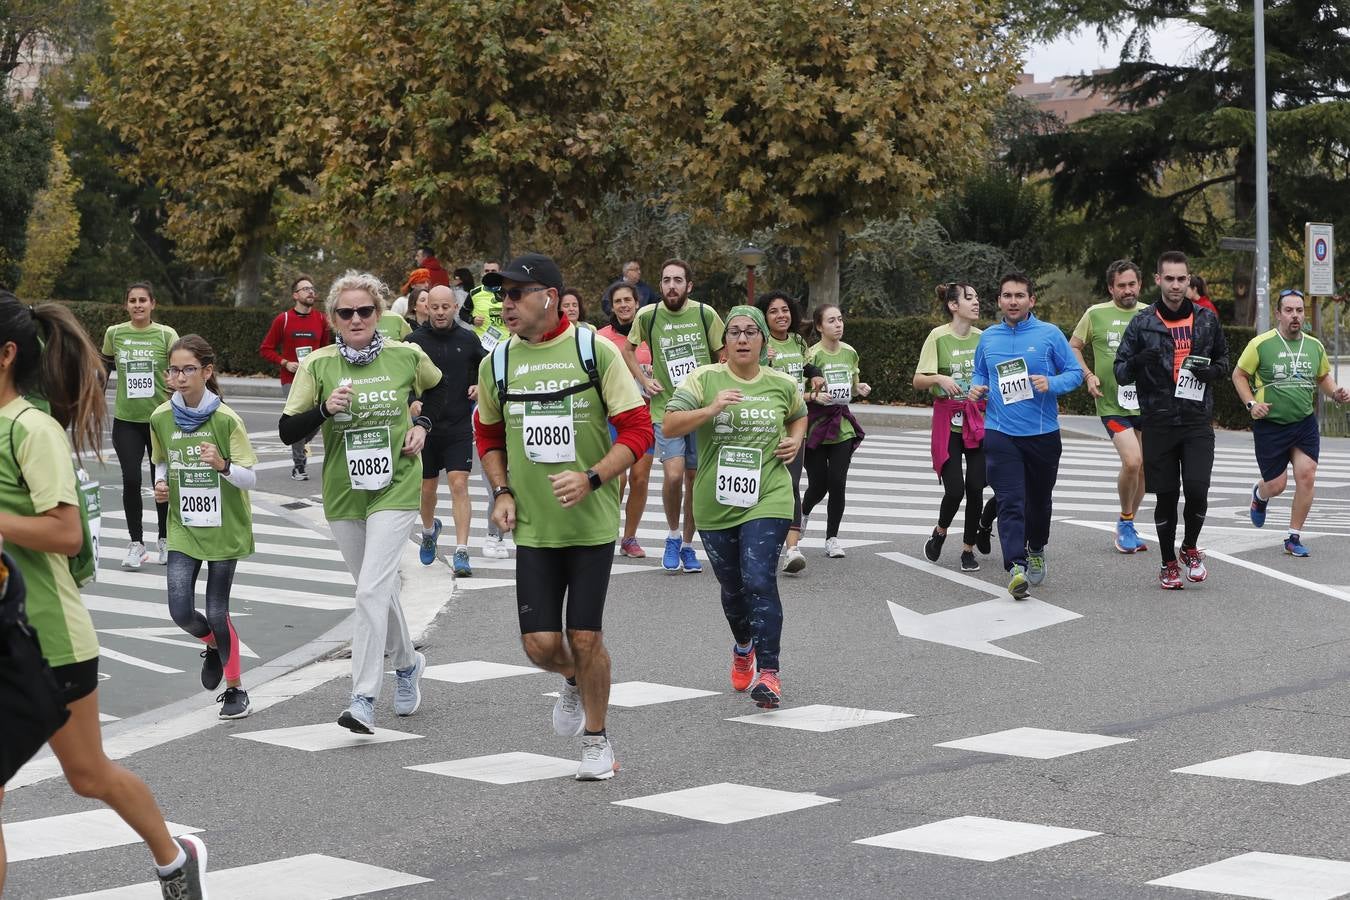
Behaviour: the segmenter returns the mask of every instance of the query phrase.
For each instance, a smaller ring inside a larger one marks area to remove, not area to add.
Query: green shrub
[[[217,353],[217,367],[221,372],[236,375],[277,375],[276,367],[262,359],[256,351],[277,312],[269,308],[192,307],[160,305],[155,310],[155,320],[172,327],[181,335],[196,333],[204,337]],[[110,326],[126,319],[125,309],[119,305],[88,302],[68,302],[68,306],[84,326],[97,346],[101,346],[104,332]]]

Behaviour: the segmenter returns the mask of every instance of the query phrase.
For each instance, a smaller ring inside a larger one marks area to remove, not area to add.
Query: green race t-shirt
[[[117,390],[114,411],[115,418],[131,422],[148,422],[155,409],[167,399],[166,373],[170,348],[180,337],[172,327],[153,322],[144,329],[137,329],[129,322],[122,322],[109,327],[105,332],[101,351],[104,356],[113,359],[118,373]]]
[[[1094,399],[1098,416],[1138,416],[1140,412],[1133,384],[1121,389],[1116,380],[1113,368],[1117,349],[1126,327],[1133,317],[1148,307],[1138,303],[1130,309],[1121,309],[1112,300],[1088,307],[1073,331],[1073,336],[1091,348],[1093,373],[1100,379],[1100,390],[1104,396]]]
[[[515,542],[522,547],[549,548],[601,545],[615,541],[619,518],[618,480],[613,478],[574,507],[564,510],[555,496],[548,475],[566,471],[584,471],[599,462],[612,446],[605,409],[593,390],[585,390],[552,402],[510,401],[504,410],[493,375],[493,361],[490,355],[479,364],[478,417],[484,426],[505,422],[508,480],[516,499]],[[589,380],[578,355],[575,325],[569,325],[559,336],[533,345],[512,335],[507,344],[507,390],[513,394],[551,393]],[[595,359],[609,417],[643,406],[643,400],[618,350],[610,341],[594,340]]]
[[[412,331],[412,327],[404,317],[386,310],[380,317],[376,325],[376,330],[385,336],[386,340],[401,341]]]
[[[814,365],[821,369],[826,382],[824,390],[838,401],[851,402],[859,379],[859,357],[855,349],[841,341],[834,351],[826,351],[822,343],[815,344],[807,350],[806,362]],[[840,422],[838,437],[829,444],[851,440],[856,436],[856,432],[849,420],[845,419]]]
[[[797,383],[787,374],[763,366],[754,380],[743,380],[732,373],[725,362],[698,368],[685,379],[667,405],[667,410],[692,411],[708,405],[722,390],[737,389],[744,397],[698,428],[697,437],[699,464],[694,483],[694,515],[700,529],[719,530],[735,527],[749,520],[769,518],[792,519],[794,503],[791,479],[786,466],[773,453],[786,434],[786,425],[807,414]]]
[[[154,464],[168,463],[167,479],[170,487],[170,511],[167,540],[169,548],[203,561],[236,560],[250,556],[255,550],[249,493],[236,488],[222,475],[200,461],[200,444],[214,444],[219,454],[239,466],[250,468],[258,463],[242,419],[223,403],[202,426],[192,433],[183,433],[174,420],[170,403],[165,402],[151,417],[151,459]]]
[[[914,373],[931,375],[940,374],[953,378],[963,390],[968,391],[974,371],[974,355],[982,330],[973,326],[965,337],[956,336],[949,322],[933,329],[923,342]],[[940,387],[934,385],[929,389],[932,396],[940,398],[947,395]]]
[[[62,504],[76,506],[79,502],[69,440],[58,422],[26,400],[20,397],[0,408],[0,509],[17,516],[39,516]],[[92,660],[100,654],[93,623],[70,573],[68,559],[60,553],[32,551],[7,535],[4,545],[21,570],[27,586],[27,617],[38,635],[43,654],[51,667]]]
[[[500,292],[481,286],[469,296],[472,303],[471,315],[475,318],[482,317],[483,323],[473,326],[474,333],[482,340],[490,328],[495,329],[494,338],[505,338],[506,330],[502,320],[502,302]]]
[[[668,400],[683,379],[697,367],[710,364],[724,345],[724,323],[713,308],[688,298],[678,312],[671,312],[662,300],[641,308],[628,335],[628,341],[634,348],[645,342],[651,347],[653,376],[665,389],[651,399],[651,414],[654,423],[659,423]]]
[[[1275,328],[1256,337],[1248,343],[1236,365],[1255,378],[1255,401],[1270,404],[1271,408],[1265,419],[1276,424],[1288,424],[1302,421],[1313,414],[1317,383],[1330,372],[1330,366],[1324,347],[1316,337],[1304,334],[1294,341],[1288,341]]]
[[[804,339],[795,334],[789,334],[785,340],[780,341],[767,334],[769,348],[774,352],[769,364],[774,369],[790,376],[797,382],[799,391],[803,391],[805,387],[804,367],[807,348]]]
[[[325,456],[322,481],[325,517],[329,520],[363,520],[372,513],[385,510],[417,510],[420,504],[421,457],[402,455],[401,448],[412,423],[407,405],[410,391],[419,395],[441,382],[441,372],[418,345],[401,342],[386,343],[374,361],[361,367],[344,361],[336,345],[324,346],[307,356],[298,369],[283,412],[290,416],[311,410],[329,397],[341,381],[348,378],[354,394],[350,410],[324,420],[322,427]]]

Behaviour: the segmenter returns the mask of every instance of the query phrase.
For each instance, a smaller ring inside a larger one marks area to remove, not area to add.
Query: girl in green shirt
[[[807,343],[801,334],[802,322],[801,310],[795,299],[782,292],[771,292],[760,296],[756,305],[765,318],[769,333],[767,337],[768,362],[771,367],[792,377],[797,383],[799,392],[804,392],[809,378],[819,378],[819,370],[806,364]],[[793,490],[794,502],[793,516],[786,539],[786,556],[783,571],[788,574],[798,574],[806,568],[806,560],[798,548],[802,527],[800,480],[804,463],[804,452],[800,452],[788,465]]]
[[[27,613],[64,698],[70,718],[47,740],[74,791],[108,804],[150,847],[165,896],[204,897],[205,847],[196,836],[171,837],[152,794],[139,777],[108,759],[103,749],[98,708],[98,645],[91,618],[81,601],[68,559],[83,549],[83,533],[68,428],[77,453],[97,452],[102,443],[105,412],[102,366],[95,346],[69,310],[57,304],[25,305],[8,292],[0,291],[0,470],[0,531],[6,549],[20,566],[27,585]],[[7,722],[0,732],[1,743],[20,725]],[[39,398],[51,408],[51,416],[24,398]],[[0,893],[4,882],[3,857],[0,853]]]
[[[124,302],[130,321],[111,326],[105,332],[101,351],[109,370],[116,369],[118,373],[112,439],[122,476],[122,496],[130,540],[123,568],[137,570],[150,557],[145,548],[142,520],[142,461],[150,452],[149,419],[155,409],[167,399],[168,390],[165,378],[169,349],[178,336],[175,329],[152,321],[156,304],[152,286],[147,282],[135,282],[128,287]],[[168,504],[156,503],[158,532],[157,564],[167,564],[166,524]]]
[[[155,495],[157,503],[172,500],[169,524],[168,607],[175,624],[204,643],[201,683],[208,691],[217,688],[223,676],[228,687],[219,697],[221,718],[244,718],[251,712],[248,695],[242,688],[237,636],[229,613],[230,592],[238,560],[252,554],[254,546],[248,490],[256,485],[255,457],[242,419],[222,402],[214,368],[215,352],[201,336],[193,334],[179,339],[171,348],[168,378],[174,393],[151,417],[152,461],[156,468]],[[208,568],[205,596],[205,616],[194,608],[195,583],[204,561]]]

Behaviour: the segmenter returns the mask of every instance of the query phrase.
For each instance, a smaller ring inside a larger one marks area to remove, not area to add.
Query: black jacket
[[[438,437],[450,428],[462,425],[470,416],[474,404],[467,397],[467,388],[478,383],[479,364],[486,355],[478,338],[471,329],[455,325],[443,331],[435,329],[428,322],[406,337],[404,341],[419,345],[442,373],[442,380],[435,390],[424,397],[423,414],[431,419]]]
[[[1145,427],[1183,427],[1197,425],[1212,426],[1215,389],[1230,375],[1229,353],[1222,328],[1216,316],[1207,309],[1192,305],[1194,317],[1189,355],[1210,358],[1210,364],[1194,370],[1196,377],[1207,385],[1203,402],[1175,398],[1176,383],[1173,372],[1175,342],[1171,331],[1157,313],[1157,308],[1164,302],[1160,300],[1135,316],[1126,328],[1115,357],[1114,374],[1119,384],[1135,384],[1140,404],[1141,424]]]

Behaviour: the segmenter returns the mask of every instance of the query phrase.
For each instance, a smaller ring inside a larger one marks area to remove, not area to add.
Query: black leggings
[[[973,448],[965,447],[962,434],[954,431],[949,438],[948,457],[939,476],[944,488],[944,494],[940,507],[938,526],[945,531],[951,524],[964,498],[966,505],[963,530],[963,545],[974,545],[978,529],[992,521],[994,514],[991,508],[988,515],[982,516],[982,497],[986,482],[986,465],[983,445]],[[963,455],[965,460],[965,473],[963,478],[962,465]],[[989,504],[992,508],[996,502],[991,498]]]
[[[148,422],[132,422],[114,418],[112,433],[113,446],[121,469],[123,489],[123,505],[131,542],[144,543],[142,517],[143,513],[142,496],[142,461],[150,452],[150,427]],[[168,508],[166,503],[156,503],[158,537],[165,538]]]
[[[792,481],[794,504],[793,516],[790,525],[790,529],[800,532],[802,515],[802,499],[800,489],[800,480],[804,465],[805,451],[804,446],[796,456],[786,467]]]
[[[1178,508],[1181,492],[1170,491],[1157,493],[1154,519],[1163,562],[1171,562],[1176,560],[1175,540]],[[1184,518],[1184,534],[1181,547],[1192,549],[1196,547],[1207,513],[1208,483],[1202,484],[1195,481],[1182,481],[1185,493]]]
[[[856,443],[851,439],[832,444],[824,444],[806,450],[805,466],[808,477],[808,488],[802,500],[802,512],[808,516],[816,505],[828,494],[826,539],[837,537],[846,502],[845,494],[847,475]]]

